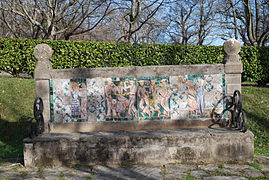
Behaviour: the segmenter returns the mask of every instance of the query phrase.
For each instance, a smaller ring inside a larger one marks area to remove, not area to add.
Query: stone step
[[[32,139],[28,138],[24,139],[24,161],[26,166],[46,165],[55,166],[68,166],[76,164],[80,164],[95,165],[99,164],[106,165],[158,165],[172,163],[200,163],[233,162],[247,162],[252,160],[254,148],[254,136],[249,130],[245,133],[219,128],[216,129],[204,128],[202,129],[191,129],[159,130],[129,131],[105,132],[77,133],[59,134],[44,134]]]

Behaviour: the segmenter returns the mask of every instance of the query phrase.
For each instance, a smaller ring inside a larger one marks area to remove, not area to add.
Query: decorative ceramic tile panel
[[[139,119],[147,120],[150,119],[170,119],[170,109],[169,100],[171,96],[172,93],[170,87],[169,77],[165,77],[148,77],[138,78],[137,81],[138,82],[137,87],[137,103],[138,115]]]
[[[188,102],[188,96],[187,92],[188,88],[187,83],[188,76],[186,75],[182,76],[172,76],[170,77],[171,85],[170,87],[172,91],[172,94],[170,99],[171,111],[171,119],[184,119],[188,118],[189,111]]]
[[[172,76],[150,77],[142,77],[136,78],[132,77],[116,78],[118,77],[108,78],[68,79],[55,79],[50,81],[51,107],[51,120],[56,123],[71,122],[112,121],[135,120],[177,119],[193,119],[210,117],[210,113],[214,107],[219,111],[223,110],[224,104],[221,100],[225,94],[225,76],[222,74],[215,74],[213,75],[190,75]]]
[[[54,122],[60,123],[65,122],[67,122],[71,121],[71,101],[70,96],[71,98],[70,84],[70,80],[62,79],[58,79],[56,80],[50,81],[50,86],[51,93],[50,91],[51,97],[51,116]]]
[[[87,89],[88,103],[87,108],[88,106],[88,121],[101,121],[105,120],[106,113],[106,107],[104,90],[105,88],[105,82],[109,79],[101,78],[91,78],[93,79],[88,79],[86,80],[87,84]]]

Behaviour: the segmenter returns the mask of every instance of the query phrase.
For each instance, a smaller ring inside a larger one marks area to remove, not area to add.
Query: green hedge
[[[243,80],[246,81],[256,82],[261,85],[263,85],[269,82],[269,47],[261,47],[247,46],[243,46],[240,51],[240,55],[242,59],[244,72],[243,73]]]
[[[223,48],[220,46],[187,46],[166,44],[148,45],[139,45],[134,47],[124,44],[97,42],[60,41],[35,40],[23,39],[0,39],[0,66],[2,70],[16,76],[20,73],[27,73],[32,75],[37,60],[33,57],[33,48],[40,43],[47,43],[53,48],[54,54],[51,61],[54,68],[74,68],[97,67],[105,67],[109,66],[113,67],[122,66],[135,66],[158,65],[196,64],[204,64],[221,63],[223,58]],[[241,55],[244,66],[243,80],[258,82],[268,81],[269,74],[268,70],[269,58],[269,47],[242,47],[240,55]]]

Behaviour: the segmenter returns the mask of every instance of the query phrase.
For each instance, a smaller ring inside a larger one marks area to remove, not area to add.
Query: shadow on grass
[[[255,136],[255,152],[259,154],[266,155],[268,155],[269,141],[269,120],[265,117],[263,117],[259,115],[256,113],[245,111],[247,116],[248,123],[249,128],[253,133]]]
[[[251,84],[242,84],[242,86],[251,87],[269,87],[269,85],[267,85],[269,84],[265,85]]]
[[[246,111],[246,113],[248,120],[250,120],[254,122],[259,126],[259,130],[263,130],[267,132],[268,134],[269,132],[269,120],[268,122],[267,118],[258,116],[257,114],[250,112]],[[253,130],[258,130],[254,127],[256,126],[252,127]]]
[[[32,117],[21,117],[18,122],[9,122],[3,119],[0,119],[0,130],[1,128],[0,135],[0,161],[3,162],[22,162],[23,158],[23,140],[28,134],[28,124],[29,126],[28,120]]]

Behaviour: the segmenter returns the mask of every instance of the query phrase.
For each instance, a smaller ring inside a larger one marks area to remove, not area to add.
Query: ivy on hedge
[[[221,63],[223,59],[223,50],[222,46],[189,46],[166,44],[158,44],[154,45],[148,44],[140,44],[136,46],[132,46],[122,43],[89,42],[71,41],[57,41],[41,40],[19,39],[0,39],[0,69],[13,75],[16,76],[20,73],[26,73],[33,75],[34,67],[35,69],[36,60],[33,55],[33,50],[36,45],[42,43],[47,43],[53,48],[54,54],[51,61],[54,68],[85,68],[102,67],[137,66],[162,65],[195,64],[204,64]],[[244,66],[243,81],[264,82],[269,82],[269,47],[248,47],[242,47],[240,54]]]

